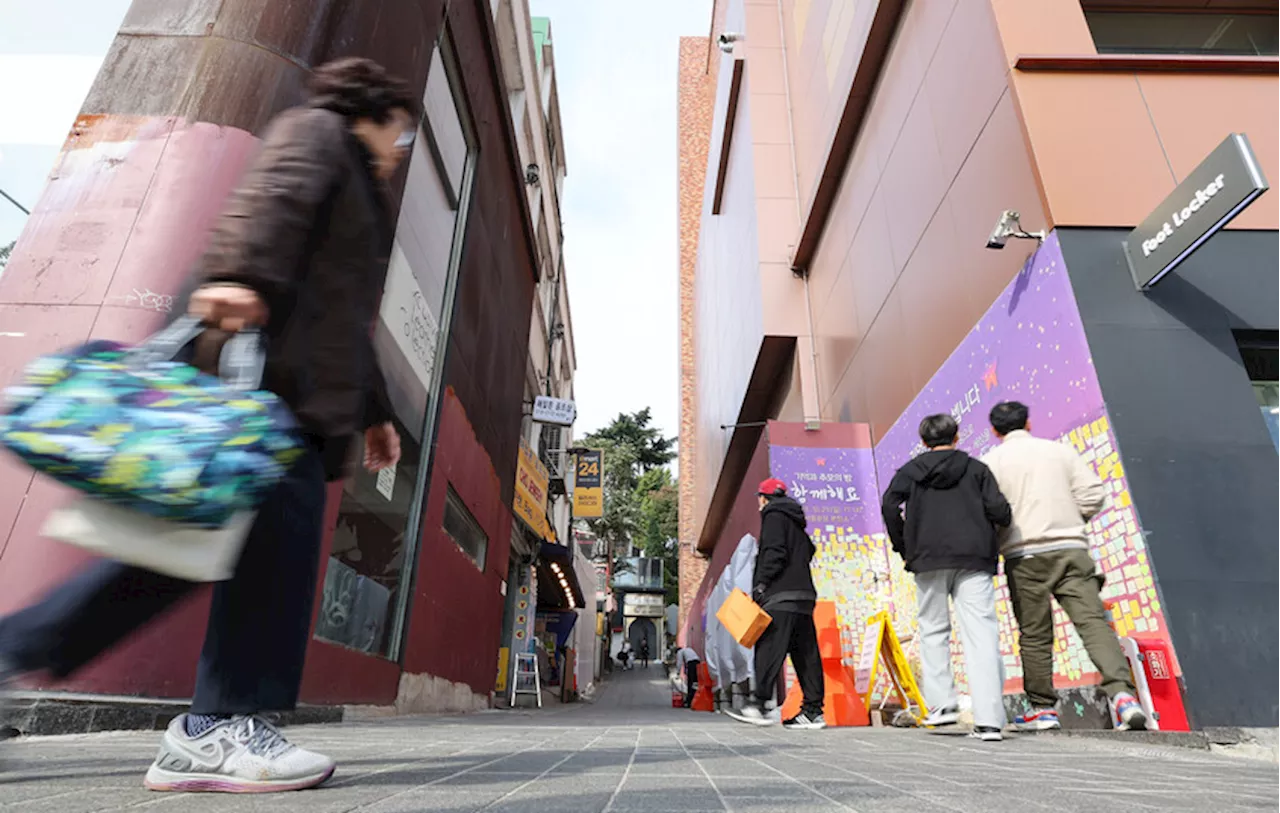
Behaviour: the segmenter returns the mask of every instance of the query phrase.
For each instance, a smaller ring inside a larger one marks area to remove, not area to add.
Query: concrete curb
[[[1251,759],[1280,763],[1280,750],[1277,746],[1277,729],[1265,728],[1214,727],[1188,732],[1092,730],[1081,729],[1044,732],[1049,736],[1086,738],[1119,743],[1158,747],[1188,749],[1219,753]]]
[[[187,711],[188,702],[156,698],[142,698],[45,692],[17,692],[10,695],[7,703],[0,707],[0,737],[20,735],[29,736],[59,735],[131,730],[163,730],[178,715]],[[294,711],[272,716],[281,726],[341,722],[345,716],[343,707],[303,706]]]

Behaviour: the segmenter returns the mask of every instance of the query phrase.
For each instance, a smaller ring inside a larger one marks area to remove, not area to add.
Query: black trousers
[[[700,664],[700,660],[690,660],[685,663],[686,696],[684,703],[685,708],[691,707],[697,686],[698,668]]]
[[[289,710],[296,706],[309,635],[316,583],[325,499],[325,477],[319,453],[309,450],[260,508],[232,578],[215,586],[191,710],[198,714],[234,714]],[[105,559],[95,563],[58,586],[37,603],[0,620],[0,654],[21,671],[48,670],[60,678],[69,675],[191,593],[200,585]]]
[[[801,711],[812,717],[824,712],[825,683],[816,630],[811,614],[771,610],[772,621],[754,646],[754,665],[756,684],[756,700],[762,706],[773,697],[786,658],[789,654],[804,696]]]

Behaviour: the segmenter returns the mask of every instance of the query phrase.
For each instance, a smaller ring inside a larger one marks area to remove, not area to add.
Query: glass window
[[[1236,331],[1235,336],[1245,369],[1253,385],[1253,390],[1264,420],[1276,448],[1280,453],[1280,382],[1280,333],[1273,331],[1251,331]]]
[[[379,655],[397,658],[408,600],[409,579],[416,557],[431,441],[438,412],[439,374],[450,314],[475,158],[475,140],[447,32],[431,59],[423,100],[425,137],[417,139],[408,162],[406,182],[374,340],[402,444],[402,458],[396,469],[371,474],[359,468],[344,485],[334,542],[322,596],[322,610],[317,637]]]
[[[487,552],[487,535],[452,487],[450,486],[447,493],[443,524],[443,529],[480,569],[484,570]]]
[[[1280,18],[1276,14],[1168,12],[1126,12],[1085,10],[1085,16],[1099,54],[1193,54],[1277,56],[1277,25]]]

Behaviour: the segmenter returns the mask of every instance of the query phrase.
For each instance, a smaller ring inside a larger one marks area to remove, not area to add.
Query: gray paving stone
[[[1276,765],[1119,738],[1015,737],[993,746],[912,731],[877,729],[833,729],[815,733],[749,728],[722,716],[671,709],[658,670],[615,675],[592,704],[525,712],[405,718],[335,725],[294,727],[286,733],[299,745],[334,755],[340,770],[326,788],[301,793],[257,796],[165,795],[146,792],[140,780],[156,750],[157,732],[134,732],[31,738],[0,744],[0,813],[138,813],[501,813],[645,813],[723,811],[734,813],[906,813],[1036,811],[1254,811],[1280,808]]]

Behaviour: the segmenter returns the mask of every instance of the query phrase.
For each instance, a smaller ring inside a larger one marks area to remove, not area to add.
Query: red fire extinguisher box
[[[1168,644],[1164,640],[1134,636],[1139,650],[1152,703],[1157,714],[1159,729],[1163,731],[1189,731],[1190,727],[1178,680],[1174,672],[1172,653]]]

